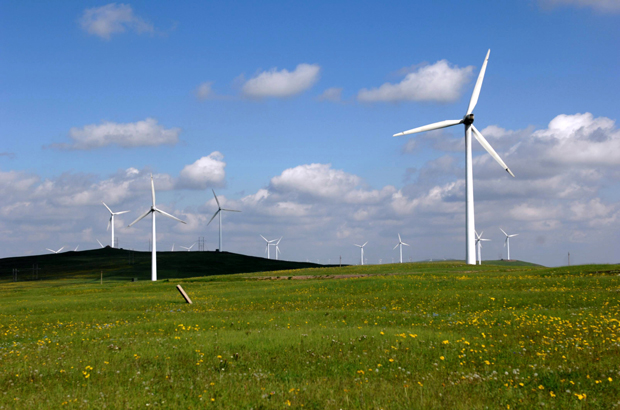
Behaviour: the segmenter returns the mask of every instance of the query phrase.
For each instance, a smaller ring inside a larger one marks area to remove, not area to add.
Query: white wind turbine
[[[189,252],[192,249],[195,244],[194,242],[190,247],[179,246],[184,249],[185,249]]]
[[[495,151],[473,124],[474,120],[474,116],[473,112],[478,100],[490,53],[489,50],[484,61],[472,94],[466,114],[461,120],[448,120],[439,122],[416,128],[393,135],[398,136],[439,129],[461,124],[465,125],[465,143],[466,153],[465,160],[466,176],[465,180],[466,190],[466,260],[467,264],[475,264],[476,260],[475,256],[475,227],[474,208],[473,185],[472,154],[472,148],[471,141],[472,131],[474,136],[483,147],[510,175],[514,177],[514,175]]]
[[[398,247],[400,247],[400,263],[403,263],[402,254],[402,247],[403,245],[407,246],[411,246],[403,242],[402,241],[399,233],[398,235],[399,241],[397,245],[393,248],[393,250],[397,248]]]
[[[74,252],[77,252],[79,247],[79,244],[75,247]]]
[[[211,191],[213,192],[217,205],[218,205],[218,209],[211,219],[207,225],[208,226],[213,219],[219,214],[220,215],[219,220],[219,250],[221,253],[222,249],[222,211],[236,212],[240,212],[242,211],[221,208],[221,206],[217,197],[214,191],[214,190]]]
[[[353,244],[356,246],[360,248],[361,254],[361,265],[364,265],[364,248],[368,242],[367,240],[363,245]]]
[[[509,243],[509,239],[518,235],[519,234],[515,234],[509,235],[504,231],[500,227],[500,229],[504,234],[506,236],[504,244],[505,247],[507,247],[507,260],[511,260],[510,258]]]
[[[150,209],[127,226],[130,227],[136,223],[150,214],[152,215],[152,281],[157,281],[157,271],[156,248],[156,213],[159,213],[170,218],[182,223],[187,224],[184,221],[157,208],[155,204],[155,192],[153,178],[151,173],[152,204]]]
[[[59,249],[60,250],[55,251],[51,249],[47,248],[46,249],[51,252],[55,254],[57,254],[61,252],[65,247],[66,246],[64,246]]]
[[[478,263],[480,266],[482,261],[481,256],[481,249],[482,245],[481,242],[484,241],[490,241],[490,239],[483,239],[482,236],[483,232],[482,232],[479,234],[478,235],[476,231],[476,236],[477,254]]]
[[[114,226],[114,216],[127,213],[131,211],[127,211],[113,212],[103,201],[102,203],[107,209],[110,213],[110,218],[108,223],[107,230],[111,229],[111,245],[109,245],[113,248],[115,247],[115,243],[114,238],[115,240],[114,231],[115,227]]]
[[[281,252],[278,245],[279,245],[280,241],[281,241],[282,237],[281,238],[277,240],[277,241],[274,245],[275,247],[276,255],[275,259],[278,260],[278,256]]]
[[[273,239],[275,240],[267,240],[264,236],[260,235],[263,240],[265,240],[266,244],[266,250],[268,259],[270,259],[270,245],[273,245],[271,244],[277,240]],[[277,253],[276,256],[277,258]],[[279,241],[278,242],[279,244]]]

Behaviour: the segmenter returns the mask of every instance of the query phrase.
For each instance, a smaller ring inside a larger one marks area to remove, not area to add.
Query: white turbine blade
[[[276,256],[279,254],[281,254],[281,252],[278,246],[276,244]]]
[[[181,246],[180,247],[184,249],[189,249],[187,247]]]
[[[479,142],[487,151],[500,165],[504,169],[512,176],[515,177],[511,170],[507,166],[496,152],[488,142],[476,128],[472,123],[471,129],[472,128],[475,137]]]
[[[107,208],[110,213],[113,213],[111,209],[103,202],[101,203]]]
[[[97,238],[97,241],[102,249],[103,247],[104,249],[104,246]]]
[[[57,252],[51,249],[47,248],[46,247],[47,250],[53,253],[55,253]]]
[[[366,244],[368,243],[368,241],[364,243],[365,244],[361,246],[363,247],[367,245]]]
[[[153,178],[152,173],[151,175],[151,179],[152,197],[152,206],[155,206],[155,201],[156,203],[155,196],[155,192]]]
[[[221,210],[225,211],[236,212],[242,212],[238,210],[226,209],[222,208]]]
[[[395,250],[401,243],[400,242],[392,249]]]
[[[124,214],[129,212],[131,211],[122,211],[114,213],[116,215]]]
[[[74,252],[78,252],[77,251],[79,247],[79,246],[78,244],[74,250]]]
[[[216,202],[218,206],[218,209],[222,208],[221,207],[218,199],[213,189],[212,190],[212,191],[214,195]]]
[[[106,231],[110,229],[112,218],[111,216],[108,222],[108,224],[106,230]]]
[[[210,220],[207,225],[207,227],[210,223],[217,215],[220,211],[220,210],[219,208],[217,212],[216,210],[216,212]]]
[[[195,244],[194,242],[189,248],[189,250],[191,250]]]
[[[260,235],[259,236],[267,242],[269,242],[264,236]]]
[[[148,211],[144,213],[144,214],[139,217],[134,221],[127,226],[130,227],[140,220],[147,216],[148,215],[152,212],[152,210],[148,210]]]
[[[481,241],[492,241],[489,239],[478,239]]]
[[[518,234],[512,234],[514,235],[509,235],[509,237],[514,237],[520,235]]]
[[[62,247],[57,251],[58,253],[62,251],[65,247],[64,245],[63,247]]]
[[[462,123],[462,120],[447,120],[435,123],[412,129],[399,133],[393,135],[394,137],[406,135],[433,130],[444,128],[460,124]]]
[[[504,233],[504,235],[508,236],[508,235],[505,231],[504,232],[502,228],[499,229]]]
[[[276,245],[275,243],[276,246],[279,245],[280,242],[283,237],[281,237],[281,238],[277,240]]]
[[[399,243],[403,242],[402,241],[402,240],[399,233],[398,232]]]
[[[164,211],[157,208],[153,208],[153,210],[158,212],[170,218],[182,223],[186,224],[186,222]]]
[[[361,248],[362,246],[363,245],[353,244],[356,246]]]
[[[472,113],[477,103],[480,93],[488,61],[490,53],[490,49],[489,49],[486,56],[481,69],[475,86],[471,97],[468,109],[466,114],[468,115]]]
[[[406,246],[410,246],[410,245],[403,242],[401,243]]]

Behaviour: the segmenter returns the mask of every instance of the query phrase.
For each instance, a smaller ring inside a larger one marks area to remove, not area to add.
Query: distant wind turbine
[[[175,244],[173,243],[171,250],[171,252],[174,252],[174,248]]]
[[[509,239],[518,235],[519,234],[515,234],[509,235],[504,231],[500,227],[500,229],[504,234],[506,236],[504,244],[504,247],[508,248],[507,249],[507,260],[511,260],[510,257],[509,243]]]
[[[66,246],[64,246],[59,249],[60,250],[55,251],[51,249],[47,248],[46,249],[51,252],[55,254],[57,254],[61,252],[65,247]]]
[[[150,214],[152,215],[152,281],[157,281],[157,271],[156,248],[156,212],[161,214],[184,224],[187,223],[178,218],[157,208],[155,204],[155,192],[153,178],[151,173],[152,204],[150,209],[127,226],[130,227],[136,223]]]
[[[482,264],[481,251],[482,244],[480,243],[483,241],[490,241],[490,239],[483,239],[482,237],[483,233],[482,231],[479,235],[476,231],[476,238],[477,250],[478,256],[477,254],[478,264],[480,265]]]
[[[179,246],[184,249],[185,249],[189,252],[192,249],[195,244],[194,242],[190,247]]]
[[[77,252],[79,247],[79,244],[75,247],[74,252]]]
[[[364,248],[368,242],[367,240],[363,245],[353,244],[356,246],[360,248],[361,254],[361,265],[364,265]]]
[[[207,225],[208,226],[213,219],[219,214],[220,215],[219,220],[219,251],[222,252],[222,211],[237,212],[242,212],[238,210],[227,209],[221,208],[221,206],[217,197],[213,189],[212,191],[214,196],[217,204],[218,205],[218,209],[213,216]]]
[[[448,120],[435,123],[394,134],[394,137],[439,129],[461,124],[465,125],[465,143],[466,153],[465,160],[466,176],[465,180],[466,192],[466,263],[472,265],[476,263],[475,246],[475,226],[474,207],[473,184],[472,155],[472,131],[474,136],[483,147],[513,178],[515,176],[488,142],[476,128],[473,124],[474,120],[474,116],[473,112],[478,100],[490,53],[490,49],[485,58],[472,94],[466,114],[461,120]]]
[[[114,219],[115,215],[125,214],[131,211],[127,211],[113,212],[103,201],[102,203],[107,209],[110,213],[110,218],[108,223],[107,230],[111,229],[111,245],[110,245],[113,249],[115,246],[115,238],[114,231],[115,233]]]
[[[282,237],[274,244],[275,247],[276,255],[275,259],[278,260],[278,256],[281,252],[278,245],[279,245],[280,241],[281,241]]]
[[[393,248],[393,250],[397,248],[398,247],[400,247],[400,263],[403,263],[402,254],[402,247],[403,245],[407,246],[411,246],[403,242],[402,241],[399,233],[398,235],[399,241],[397,245]]]
[[[273,245],[271,244],[277,240],[273,239],[275,240],[267,240],[264,236],[260,235],[263,240],[265,240],[266,244],[266,251],[268,259],[270,259],[270,245]],[[276,256],[277,258],[277,255]]]

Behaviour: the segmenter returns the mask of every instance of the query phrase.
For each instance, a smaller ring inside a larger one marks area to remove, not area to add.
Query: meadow
[[[606,409],[620,407],[620,267],[613,265],[595,265],[558,268],[500,265],[469,266],[459,262],[440,262],[314,269],[162,280],[156,283],[109,280],[78,283],[70,279],[24,282],[0,281],[2,308],[0,312],[0,409],[64,408],[285,409],[395,409],[399,408],[504,409],[556,408],[561,409]],[[180,283],[195,303],[187,305],[174,287]]]

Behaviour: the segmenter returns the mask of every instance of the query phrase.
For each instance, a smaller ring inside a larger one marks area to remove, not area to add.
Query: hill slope
[[[12,280],[13,269],[18,269],[18,280],[50,279],[71,278],[75,279],[98,278],[101,271],[107,279],[125,279],[136,278],[147,281],[151,276],[151,253],[106,247],[102,249],[0,259],[0,279]],[[158,270],[158,279],[193,277],[242,273],[298,269],[324,266],[312,263],[294,262],[261,258],[226,252],[216,252],[209,251],[205,252],[157,252]]]

